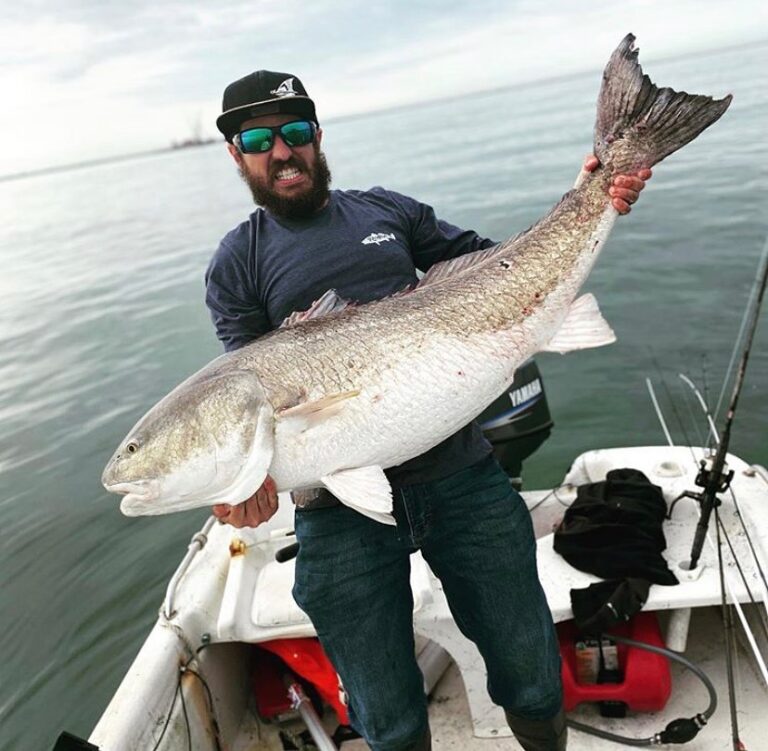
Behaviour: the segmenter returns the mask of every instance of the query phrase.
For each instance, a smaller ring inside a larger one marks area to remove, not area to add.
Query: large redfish
[[[614,176],[650,167],[692,140],[726,111],[732,97],[719,100],[656,87],[638,65],[633,35],[626,36],[606,66],[598,102],[593,148],[601,167],[581,179],[535,226],[499,246],[435,266],[414,290],[360,306],[349,306],[330,293],[306,314],[292,317],[288,324],[237,351],[223,355],[186,380],[148,412],[127,435],[105,469],[102,480],[107,490],[126,494],[120,507],[127,515],[156,514],[225,502],[237,504],[253,494],[269,472],[280,490],[325,486],[344,503],[375,519],[391,524],[391,489],[383,471],[433,447],[473,419],[511,383],[516,367],[540,350],[562,352],[607,344],[615,339],[591,295],[577,297],[617,217],[607,192]]]

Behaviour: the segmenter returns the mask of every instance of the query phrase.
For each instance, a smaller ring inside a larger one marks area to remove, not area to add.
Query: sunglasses
[[[315,123],[305,120],[297,120],[279,126],[269,127],[268,126],[251,128],[240,132],[234,136],[233,140],[240,152],[245,154],[264,153],[270,151],[274,146],[276,134],[280,136],[287,146],[292,147],[303,146],[314,142],[317,129]]]

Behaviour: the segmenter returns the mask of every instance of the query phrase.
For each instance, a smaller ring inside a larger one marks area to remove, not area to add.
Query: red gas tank
[[[616,645],[619,672],[617,682],[603,683],[586,683],[579,680],[579,676],[584,677],[583,661],[584,652],[577,653],[577,644],[584,641],[571,620],[557,624],[562,662],[562,673],[565,711],[571,711],[582,702],[621,702],[634,711],[646,712],[659,711],[665,706],[671,692],[671,677],[668,658],[642,649],[621,644]],[[608,636],[613,633],[656,646],[665,647],[655,613],[637,613],[628,623],[612,629]]]
[[[274,717],[290,709],[290,703],[282,676],[285,671],[281,664],[269,659],[270,655],[265,655],[264,651],[276,656],[295,673],[313,685],[325,703],[333,707],[341,725],[349,725],[349,719],[345,695],[336,672],[316,638],[284,638],[258,643],[254,676],[254,691],[259,714],[263,717]]]

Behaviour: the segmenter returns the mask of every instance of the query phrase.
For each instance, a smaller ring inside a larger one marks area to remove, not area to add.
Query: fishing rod
[[[695,481],[696,485],[704,489],[698,493],[689,490],[685,495],[698,501],[701,507],[701,514],[696,529],[690,555],[689,570],[695,569],[700,558],[712,511],[721,503],[717,494],[727,492],[734,474],[734,470],[727,470],[726,458],[729,444],[732,426],[743,384],[746,370],[768,280],[768,254],[764,251],[761,265],[756,278],[756,286],[757,292],[747,326],[747,333],[738,368],[724,426],[716,452],[710,460],[701,460],[700,469]]]

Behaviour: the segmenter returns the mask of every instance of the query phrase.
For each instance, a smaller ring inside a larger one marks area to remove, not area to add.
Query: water
[[[220,237],[250,212],[249,198],[224,150],[218,145],[0,184],[0,486],[2,657],[0,671],[0,749],[46,749],[63,728],[87,737],[154,620],[167,581],[192,534],[207,516],[204,511],[147,519],[125,519],[98,482],[103,465],[135,419],[179,381],[220,352],[203,303],[203,270]],[[558,482],[576,453],[596,447],[656,443],[664,441],[643,384],[646,374],[660,382],[656,362],[674,393],[690,440],[701,440],[675,375],[684,370],[717,397],[766,234],[768,48],[764,45],[647,65],[655,79],[694,91],[735,94],[735,102],[720,124],[660,167],[632,217],[621,220],[588,284],[619,337],[616,345],[602,349],[539,359],[557,429],[525,470],[529,488]],[[547,210],[572,181],[590,146],[598,73],[325,125],[324,145],[338,188],[382,184],[432,203],[443,218],[500,239],[526,227]],[[736,423],[732,449],[748,460],[767,464],[768,315],[763,314]],[[677,440],[684,437],[667,401],[665,410]]]

